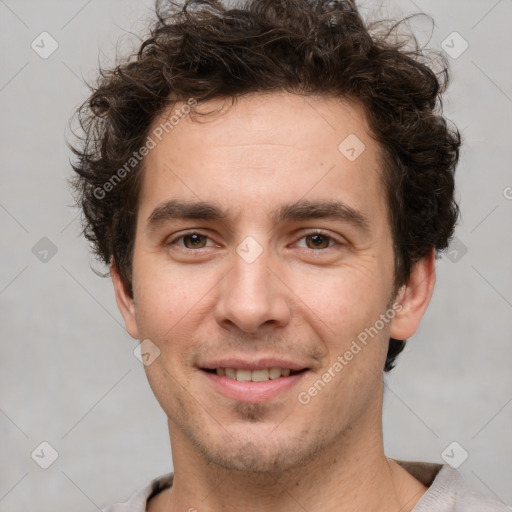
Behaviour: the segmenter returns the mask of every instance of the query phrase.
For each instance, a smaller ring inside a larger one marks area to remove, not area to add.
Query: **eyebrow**
[[[368,218],[362,213],[347,205],[341,201],[313,201],[301,200],[281,207],[272,215],[272,219],[275,224],[287,221],[294,220],[321,219],[329,219],[341,221],[350,224],[363,231],[368,232],[370,228],[370,223]]]
[[[345,222],[367,233],[370,227],[369,219],[362,213],[340,201],[318,201],[300,200],[296,202],[281,206],[271,214],[270,219],[276,225],[288,221],[315,219],[330,219]],[[152,230],[169,221],[177,219],[184,220],[196,220],[225,221],[230,218],[230,210],[222,208],[212,203],[197,201],[193,202],[175,199],[166,202],[156,207],[147,219],[148,228]]]
[[[147,224],[150,229],[154,229],[165,222],[176,219],[205,220],[224,220],[228,218],[228,211],[222,209],[213,204],[205,202],[192,202],[180,200],[170,200],[156,207],[147,220]]]

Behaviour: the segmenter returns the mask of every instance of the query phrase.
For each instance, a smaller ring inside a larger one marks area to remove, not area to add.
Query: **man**
[[[108,511],[345,511],[503,511],[508,507],[470,491],[450,466],[396,461],[385,457],[382,438],[383,371],[390,371],[407,338],[414,334],[431,298],[435,280],[434,257],[448,245],[459,212],[452,193],[461,137],[442,117],[439,99],[447,83],[446,68],[436,74],[389,32],[368,30],[352,1],[256,0],[231,10],[213,1],[157,6],[158,20],[135,58],[105,73],[80,114],[86,138],[75,149],[76,191],[85,215],[85,234],[110,269],[117,301],[129,334],[142,342],[148,380],[168,419],[175,473],[156,479],[125,503],[111,507]]]

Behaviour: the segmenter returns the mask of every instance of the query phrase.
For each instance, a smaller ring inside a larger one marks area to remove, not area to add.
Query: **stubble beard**
[[[290,426],[295,424],[286,422],[289,418],[285,416],[280,424],[270,424],[265,420],[269,417],[268,404],[249,404],[237,403],[234,408],[237,426],[235,431],[230,432],[229,427],[224,427],[213,419],[211,421],[213,428],[207,432],[203,426],[189,416],[172,420],[208,464],[229,471],[245,473],[257,476],[271,475],[274,480],[282,473],[303,467],[314,459],[335,440],[335,435],[322,431],[313,432],[309,426],[295,432],[290,432]],[[253,430],[258,428],[258,435],[250,435]],[[246,424],[249,432],[241,432]]]

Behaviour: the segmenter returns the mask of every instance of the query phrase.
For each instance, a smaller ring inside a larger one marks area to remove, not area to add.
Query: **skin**
[[[196,509],[202,511],[327,511],[410,511],[427,488],[384,454],[382,436],[383,369],[389,337],[407,339],[415,332],[430,300],[435,280],[433,252],[415,265],[409,281],[395,293],[393,244],[382,180],[381,149],[371,136],[362,108],[353,102],[280,93],[248,95],[227,108],[228,103],[218,98],[196,108],[201,111],[224,109],[200,120],[187,115],[146,157],[133,256],[133,297],[127,292],[113,261],[111,271],[117,302],[130,335],[139,340],[150,339],[161,353],[145,370],[152,389],[168,418],[175,477],[174,486],[149,502],[150,512]],[[266,402],[250,403],[230,399],[212,387],[201,367],[207,360],[231,356],[254,360],[263,355],[299,361],[308,369],[297,385]],[[273,223],[270,215],[281,206],[298,201],[341,201],[367,219],[367,230],[344,219],[307,218]],[[306,406],[296,396],[311,387],[351,345],[359,334],[374,324],[394,304],[400,304],[400,310]],[[169,219],[152,226],[147,222],[155,208],[172,199],[209,202],[231,211],[223,220]],[[337,148],[349,134],[356,134],[366,148],[355,161],[350,161]],[[235,250],[250,235],[263,252],[250,264]],[[178,238],[191,230],[205,237]],[[320,229],[325,237],[314,237]]]

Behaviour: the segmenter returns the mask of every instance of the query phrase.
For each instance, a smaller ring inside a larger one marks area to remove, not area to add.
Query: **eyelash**
[[[312,249],[307,247],[303,247],[306,251],[310,251],[312,253],[317,253],[325,251],[331,248],[336,245],[342,245],[342,242],[338,240],[334,237],[327,233],[321,230],[313,230],[315,231],[308,232],[304,234],[297,240],[302,240],[308,237],[319,235],[329,240],[330,244],[328,247],[319,249]],[[201,233],[197,231],[190,231],[182,234],[166,242],[167,246],[176,244],[177,242],[193,235],[198,235],[207,238],[208,240],[212,240],[208,236]],[[180,246],[180,249],[187,251],[196,252],[200,252],[204,249],[206,249],[209,247],[203,247],[195,249]]]

